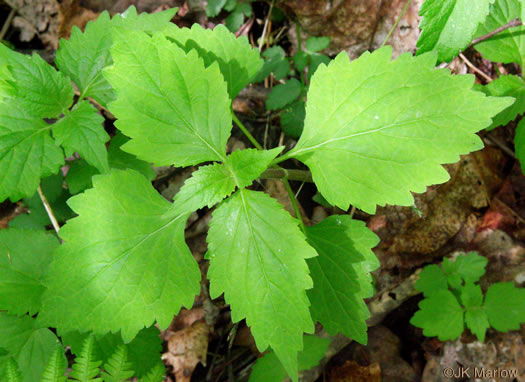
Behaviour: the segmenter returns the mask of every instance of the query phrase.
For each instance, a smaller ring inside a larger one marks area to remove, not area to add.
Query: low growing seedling
[[[519,330],[520,324],[525,322],[525,288],[516,288],[512,282],[503,282],[492,284],[484,295],[478,280],[485,274],[486,258],[474,252],[465,254],[461,254],[454,260],[444,259],[442,265],[429,265],[425,267],[415,285],[416,289],[423,293],[425,298],[419,303],[420,310],[416,312],[410,321],[412,325],[423,329],[423,335],[430,337],[437,336],[441,340],[455,340],[463,333],[465,326],[482,342],[485,338],[486,330],[491,327],[499,331]]]
[[[111,339],[113,356],[104,357],[102,379],[108,381],[147,376],[146,362],[133,363],[133,342],[161,328],[166,329],[182,306],[190,308],[201,289],[201,272],[183,237],[187,219],[195,210],[214,207],[207,239],[208,278],[211,298],[225,297],[234,323],[245,319],[260,351],[272,350],[259,362],[283,365],[274,371],[298,381],[298,370],[316,363],[324,344],[303,335],[314,333],[314,322],[320,322],[329,334],[341,333],[361,343],[366,343],[369,312],[363,299],[374,295],[371,272],[380,266],[372,250],[379,238],[362,223],[346,215],[334,215],[313,226],[306,227],[285,170],[282,179],[295,210],[295,219],[270,195],[249,187],[268,169],[278,169],[292,159],[307,165],[323,201],[346,211],[351,205],[373,215],[377,205],[394,204],[410,207],[414,202],[412,192],[424,192],[428,185],[445,183],[450,177],[441,164],[457,162],[460,156],[484,147],[476,133],[492,124],[492,118],[515,102],[511,97],[491,97],[474,89],[473,75],[453,76],[447,69],[435,69],[438,53],[405,54],[393,60],[391,47],[384,47],[352,61],[344,51],[329,62],[319,64],[309,82],[306,97],[304,126],[296,145],[290,150],[280,147],[264,150],[232,111],[232,100],[253,80],[264,64],[257,49],[222,26],[209,31],[196,24],[190,30],[168,23],[175,10],[149,15],[130,10],[112,18],[106,13],[60,43],[55,62],[59,71],[37,56],[27,57],[0,45],[0,201],[33,197],[43,178],[58,174],[68,155],[78,156],[65,180],[72,196],[68,201],[71,217],[59,231],[62,244],[38,222],[39,230],[12,228],[0,231],[0,342],[0,372],[12,381],[63,380],[63,345],[72,345],[81,336]],[[150,162],[158,166],[199,166],[170,203],[152,186]],[[227,153],[226,146],[234,121],[256,148]],[[111,139],[108,151],[105,144],[109,138],[95,104],[101,109],[109,109],[120,132]],[[86,352],[80,352],[75,370],[96,379],[101,365],[83,362]],[[463,302],[468,309],[480,300],[476,286],[470,287]],[[327,40],[310,40],[310,58]],[[151,380],[161,381],[164,366],[154,366]],[[153,346],[145,354],[157,362],[160,349]],[[456,297],[448,291],[443,304]],[[127,365],[121,375],[113,366]],[[296,57],[295,66],[305,64]]]

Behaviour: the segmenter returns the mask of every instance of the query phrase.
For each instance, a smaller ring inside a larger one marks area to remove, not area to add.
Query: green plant
[[[230,13],[226,19],[225,22],[226,27],[232,32],[237,32],[244,22],[246,17],[251,17],[253,12],[251,5],[251,0],[208,0],[206,7],[206,15],[209,17],[216,17],[223,9]]]
[[[463,333],[465,325],[482,343],[485,338],[486,330],[491,327],[499,331],[518,330],[521,323],[525,323],[525,288],[516,288],[512,282],[501,282],[493,284],[489,287],[484,295],[478,282],[485,272],[487,259],[474,252],[459,255],[454,261],[444,258],[442,266],[430,265],[425,267],[415,285],[416,289],[423,293],[425,298],[419,303],[420,310],[416,312],[410,321],[412,325],[423,329],[423,334],[430,337],[437,336],[441,340],[455,340]]]
[[[197,25],[188,30],[168,23],[175,11],[139,16],[132,7],[124,14],[111,19],[105,12],[82,32],[75,28],[69,41],[62,41],[55,60],[60,72],[37,56],[29,58],[0,46],[1,93],[4,98],[0,106],[0,174],[0,200],[31,198],[37,189],[44,200],[41,179],[57,173],[64,162],[64,154],[78,153],[82,160],[71,164],[77,170],[65,178],[71,193],[85,191],[67,200],[74,216],[58,232],[63,244],[44,230],[12,229],[0,231],[0,310],[0,342],[7,352],[0,361],[10,378],[17,379],[17,365],[24,381],[37,381],[43,373],[52,377],[62,365],[56,341],[68,346],[91,334],[98,343],[109,340],[111,355],[103,356],[104,380],[125,379],[134,374],[149,380],[162,378],[156,345],[140,355],[154,361],[146,371],[146,358],[134,362],[133,341],[154,337],[154,323],[165,329],[182,306],[191,307],[200,290],[201,273],[183,237],[188,216],[197,209],[215,206],[207,239],[211,298],[223,296],[231,308],[233,322],[245,319],[261,352],[270,348],[288,375],[297,380],[304,333],[313,333],[315,320],[321,322],[330,334],[340,332],[364,344],[369,313],[363,299],[374,295],[371,272],[380,266],[372,250],[379,240],[364,224],[346,215],[330,217],[311,227],[305,227],[285,169],[278,166],[293,157],[309,167],[316,185],[326,202],[345,210],[351,205],[373,215],[378,204],[413,205],[412,192],[423,192],[428,185],[446,182],[449,176],[441,164],[456,162],[459,156],[484,147],[476,133],[493,123],[491,118],[514,103],[511,97],[490,97],[473,89],[473,76],[452,76],[446,69],[435,70],[436,52],[413,57],[407,53],[392,61],[390,47],[385,47],[351,62],[345,52],[317,67],[307,88],[304,127],[296,146],[285,153],[282,146],[265,151],[231,110],[232,99],[258,74],[264,62],[244,37],[238,39],[223,26],[208,31]],[[180,167],[200,165],[170,203],[152,187],[150,163]],[[295,210],[295,218],[266,193],[247,188],[267,170],[279,170]],[[89,380],[98,366],[87,339],[87,349],[78,356],[73,378]],[[257,149],[225,152],[233,120]],[[105,144],[109,137],[100,124],[102,119],[92,103],[110,110],[122,135],[114,136],[107,152]],[[308,43],[311,68],[315,51],[327,45],[327,39],[313,39]],[[74,99],[73,80],[79,91]],[[47,327],[57,328],[58,336]]]

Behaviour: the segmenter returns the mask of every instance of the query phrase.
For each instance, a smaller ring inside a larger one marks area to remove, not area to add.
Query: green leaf
[[[4,367],[5,369],[4,371],[0,370],[0,377],[1,377],[5,378],[5,382],[21,382],[22,378],[15,360],[11,357],[8,357]]]
[[[235,32],[239,30],[239,29],[242,25],[244,21],[244,13],[236,10],[230,14],[225,20],[225,24],[229,31],[234,33]]]
[[[216,64],[205,68],[202,60],[193,49],[188,54],[158,33],[152,38],[142,32],[119,30],[120,38],[111,49],[114,65],[103,73],[117,92],[117,100],[109,105],[109,109],[118,119],[115,124],[123,133],[132,138],[129,142],[123,145],[124,150],[135,155],[141,159],[160,165],[188,166],[211,160],[224,161],[226,144],[232,126],[230,104],[225,83]]]
[[[57,345],[55,350],[50,357],[42,375],[40,382],[66,382],[67,378],[65,375],[67,363],[64,353],[64,349],[61,345]]]
[[[423,334],[428,337],[438,336],[439,340],[443,341],[456,339],[460,336],[464,329],[463,315],[463,310],[456,298],[449,290],[439,290],[427,298],[423,299],[419,304],[419,309],[411,319],[410,323],[415,326],[423,329]]]
[[[84,341],[81,350],[75,359],[70,376],[74,380],[80,382],[102,382],[102,378],[97,378],[100,372],[99,366],[103,363],[96,357],[95,346],[95,340],[93,335],[88,335]]]
[[[45,294],[39,319],[64,332],[72,331],[79,328],[99,334],[120,330],[125,343],[131,341],[142,327],[151,325],[156,320],[163,329],[168,326],[174,314],[184,305],[190,307],[199,291],[200,271],[184,241],[184,231],[187,215],[180,215],[170,218],[163,218],[171,204],[161,197],[143,176],[132,170],[123,171],[113,170],[110,174],[94,176],[92,188],[70,199],[69,204],[79,217],[69,220],[59,233],[65,242],[55,253],[54,260],[49,269]]]
[[[514,143],[515,150],[516,156],[520,162],[522,173],[525,174],[525,121],[523,118],[518,125],[516,129]]]
[[[525,82],[520,77],[512,75],[504,75],[506,76],[501,76],[487,85],[482,87],[481,91],[490,96],[496,96],[501,97],[508,96],[513,97],[517,100],[512,105],[494,117],[492,125],[488,128],[489,130],[499,126],[504,126],[517,117],[525,112]]]
[[[309,37],[306,41],[306,49],[307,51],[312,53],[321,51],[329,47],[330,42],[330,38],[328,37]]]
[[[321,54],[313,54],[311,55],[310,56],[310,62],[308,70],[308,80],[311,81],[312,76],[313,76],[320,65],[323,64],[327,65],[329,64],[331,60],[328,56]]]
[[[14,90],[13,83],[14,79],[8,66],[7,59],[4,57],[0,56],[0,101],[6,98],[13,97],[16,93],[15,88]]]
[[[98,169],[102,173],[108,172],[109,168],[105,144],[110,138],[102,126],[104,119],[92,105],[87,101],[81,101],[75,105],[71,112],[66,113],[65,117],[61,119],[53,125],[53,134],[57,144],[63,145],[66,152],[66,156],[71,156],[75,151],[91,165]]]
[[[69,40],[61,39],[59,49],[57,50],[55,62],[60,71],[68,75],[77,86],[83,98],[84,97],[91,97],[104,106],[114,99],[114,94],[112,89],[108,82],[102,77],[102,69],[108,66],[112,63],[110,52],[110,48],[112,44],[111,27],[110,17],[107,11],[103,11],[95,21],[88,22],[83,33],[78,27],[74,26],[71,33]]]
[[[492,98],[471,90],[474,80],[474,76],[452,76],[448,70],[435,70],[435,55],[429,54],[413,57],[408,53],[391,62],[391,48],[387,46],[351,62],[344,51],[327,66],[321,66],[313,77],[309,88],[304,131],[297,145],[285,156],[297,158],[309,167],[319,190],[329,202],[345,210],[351,204],[371,214],[375,213],[376,205],[395,204],[410,207],[414,202],[411,192],[425,192],[427,185],[443,183],[449,179],[449,174],[440,164],[459,161],[459,155],[483,148],[483,143],[475,133],[491,124],[491,117],[510,105],[513,100],[508,98]]]
[[[271,91],[268,96],[266,100],[266,108],[269,110],[275,110],[280,109],[296,100],[301,94],[302,90],[302,86],[300,82],[294,78],[290,78],[286,83],[275,86]]]
[[[40,378],[52,354],[59,342],[55,334],[48,329],[38,325],[35,320],[28,316],[17,317],[8,315],[4,313],[0,313],[0,344],[8,351],[9,355],[13,357],[22,373],[22,377],[21,381],[26,382],[40,381]]]
[[[228,91],[232,101],[238,94],[256,75],[262,67],[263,62],[259,55],[259,51],[251,46],[246,36],[242,36],[237,38],[225,27],[221,25],[216,26],[213,30],[202,28],[199,24],[194,24],[191,29],[185,28],[179,28],[175,25],[171,25],[164,30],[166,37],[174,41],[187,52],[192,50],[196,50],[202,58],[206,67],[210,66],[217,62],[221,72],[228,86]]]
[[[519,27],[511,28],[499,33],[491,38],[475,45],[475,49],[479,51],[486,59],[496,62],[509,63],[518,63],[521,67],[525,67],[523,64],[525,55],[525,37],[524,35],[525,29],[524,25]],[[490,7],[490,14],[480,26],[476,33],[476,37],[485,35],[521,16],[521,5],[519,0],[495,0],[494,4]]]
[[[300,72],[304,70],[308,64],[309,59],[309,55],[303,51],[299,51],[292,57],[295,67],[295,69]]]
[[[462,284],[462,280],[468,283],[473,283],[479,280],[481,276],[485,273],[485,268],[488,262],[487,258],[481,256],[476,252],[469,252],[469,253],[458,256],[454,262],[446,258],[443,259],[443,270],[447,277],[448,282],[450,286],[458,290]]]
[[[229,155],[224,163],[217,163],[199,167],[185,183],[176,195],[174,199],[173,208],[170,212],[171,215],[175,214],[192,212],[197,210],[206,206],[210,208],[217,203],[221,201],[232,193],[236,187],[243,188],[248,186],[265,171],[273,159],[282,151],[283,147],[278,147],[271,150],[266,150],[262,151],[254,149],[249,149],[236,151]]]
[[[424,267],[418,279],[415,284],[415,288],[422,293],[427,297],[439,290],[444,290],[448,289],[446,276],[438,265],[433,264]]]
[[[123,382],[132,377],[133,377],[134,373],[131,363],[128,362],[128,351],[126,345],[120,345],[115,351],[111,358],[104,365],[105,372],[101,372],[104,382]]]
[[[479,342],[484,342],[486,331],[490,326],[486,312],[482,308],[478,307],[473,307],[467,309],[465,313],[465,322],[470,331],[477,336]]]
[[[269,381],[282,382],[287,376],[286,371],[273,351],[268,351],[263,357],[259,358],[253,367],[250,376],[249,382],[265,382]],[[302,351],[298,353],[298,371],[308,370],[317,365],[324,356],[330,343],[330,339],[309,335],[303,337],[304,343],[304,347]]]
[[[214,17],[218,15],[225,5],[227,1],[228,0],[209,0],[207,1],[206,10],[206,16],[210,17]]]
[[[235,8],[237,5],[237,0],[227,0],[223,8],[227,11],[230,12],[232,12]]]
[[[25,197],[30,197],[36,192],[41,178],[57,173],[59,169],[64,163],[63,151],[55,143],[51,137],[49,131],[51,127],[43,120],[34,116],[29,109],[12,99],[0,103],[0,174],[10,174],[10,176],[1,176],[0,181],[0,202],[8,198],[13,202]]]
[[[164,381],[164,378],[166,374],[166,369],[163,363],[161,362],[155,365],[144,377],[140,379],[140,382],[160,382]]]
[[[111,140],[108,151],[108,158],[110,167],[112,168],[125,170],[126,169],[132,169],[142,174],[150,181],[154,179],[156,175],[150,163],[140,160],[133,155],[121,150],[121,146],[128,142],[129,138],[118,132]]]
[[[510,330],[519,330],[520,324],[525,322],[525,288],[516,288],[512,282],[507,282],[503,283],[496,283],[490,286],[486,294],[483,307],[488,317],[491,327],[499,331],[506,332]]]
[[[281,114],[280,121],[281,119],[281,125],[283,132],[287,135],[295,138],[299,138],[302,133],[304,127],[305,111],[305,103],[302,101],[297,101],[286,107]]]
[[[0,310],[6,310],[11,314],[23,314],[27,312],[31,314],[36,314],[40,308],[41,298],[45,288],[42,282],[45,272],[52,259],[52,251],[59,246],[57,238],[41,231],[13,229],[0,229]]]
[[[74,91],[68,78],[63,74],[58,72],[38,55],[29,56],[12,51],[3,44],[0,44],[0,59],[5,59],[10,67],[15,89],[16,103],[21,105],[25,108],[29,109],[26,114],[30,114],[34,117],[49,118],[54,118],[58,117],[71,106],[73,99]]]
[[[371,316],[363,300],[369,287],[361,286],[361,282],[371,284],[368,279],[358,276],[359,272],[368,271],[355,267],[353,263],[360,263],[374,259],[375,269],[379,264],[371,248],[375,247],[379,241],[378,237],[366,227],[364,222],[353,220],[347,215],[333,215],[314,226],[306,228],[308,241],[316,250],[319,256],[307,260],[314,284],[314,288],[307,293],[312,305],[311,310],[313,319],[319,321],[329,334],[333,335],[340,333],[363,344],[367,343],[367,327],[366,320]]]
[[[285,59],[286,60],[282,60],[278,63],[273,71],[275,79],[278,81],[287,77],[290,73],[291,68],[290,65],[289,61]]]
[[[462,305],[466,308],[479,307],[483,304],[483,295],[481,289],[479,285],[468,282],[461,288],[460,292],[460,296]]]
[[[297,225],[297,221],[290,216],[276,200],[263,193],[244,189],[238,191],[231,197],[221,203],[214,212],[207,239],[209,245],[210,263],[208,274],[210,281],[210,294],[214,299],[224,292],[226,302],[231,305],[233,322],[237,322],[245,318],[255,339],[258,349],[262,352],[270,345],[293,380],[297,382],[297,352],[301,350],[303,345],[303,332],[312,333],[314,329],[308,308],[309,304],[305,291],[313,286],[305,259],[316,256],[314,249],[309,246]]]
[[[421,21],[419,26],[422,31],[417,43],[418,50],[418,54],[433,51],[438,52],[438,60],[447,62],[453,59],[462,50],[464,50],[471,41],[479,25],[483,23],[487,17],[490,5],[495,0],[478,0],[473,2],[470,0],[426,0],[423,4],[420,10]]]
[[[77,194],[83,191],[88,188],[92,188],[92,177],[98,173],[97,169],[89,165],[85,160],[81,159],[77,159],[69,163],[69,169],[65,179],[69,190],[72,195]]]
[[[112,20],[112,24],[118,27],[122,27],[126,29],[142,31],[149,33],[158,32],[164,30],[167,26],[171,24],[170,22],[177,12],[178,8],[172,8],[164,11],[153,13],[145,13],[138,14],[135,6],[131,5],[124,13],[115,15]],[[116,38],[114,34],[112,38]],[[119,37],[123,37],[121,34]]]

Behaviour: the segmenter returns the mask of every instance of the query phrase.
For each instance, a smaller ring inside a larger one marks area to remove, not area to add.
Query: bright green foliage
[[[192,212],[197,210],[206,206],[211,207],[222,200],[233,192],[236,187],[243,188],[251,185],[254,180],[258,178],[276,156],[283,150],[282,146],[271,150],[266,150],[262,151],[251,149],[236,151],[229,155],[224,163],[216,163],[211,165],[203,166],[193,173],[192,177],[187,180],[181,189],[176,195],[174,200],[173,209],[170,213]]]
[[[45,272],[52,259],[52,252],[59,244],[57,239],[53,236],[40,231],[13,229],[1,229],[0,234],[0,310],[6,310],[11,314],[23,314],[27,312],[35,315],[39,309],[44,288],[42,281]]]
[[[133,340],[126,345],[128,349],[128,360],[131,363],[137,377],[141,377],[157,365],[162,363],[160,360],[160,354],[162,350],[162,346],[159,334],[159,330],[154,326],[141,330]],[[117,347],[124,344],[121,337],[120,333],[109,333],[102,336],[94,336],[97,347],[97,356],[104,362],[108,361]],[[80,357],[83,344],[90,335],[85,333],[73,332],[65,334],[61,334],[62,341],[71,347],[71,352]]]
[[[50,357],[45,369],[39,382],[66,382],[67,378],[65,375],[67,363],[64,354],[64,349],[61,345],[57,345],[55,350]]]
[[[492,125],[487,129],[490,129],[500,126],[504,126],[517,117],[525,112],[525,83],[522,78],[512,75],[504,75],[494,80],[487,85],[479,88],[489,96],[507,97],[506,96],[514,97],[516,100],[511,106],[494,117]]]
[[[511,28],[499,33],[493,37],[486,41],[476,44],[475,49],[479,51],[486,59],[496,62],[509,63],[517,63],[524,68],[525,46],[525,26]],[[481,24],[477,32],[477,36],[481,36],[493,31],[496,29],[521,16],[522,7],[519,0],[495,0],[494,4],[490,8],[490,13],[485,22]]]
[[[519,160],[521,165],[522,173],[525,174],[525,120],[522,119],[518,125],[516,129],[514,142],[515,150],[516,155]]]
[[[426,266],[421,273],[419,279],[415,285],[416,289],[423,292],[426,298],[419,303],[420,310],[412,317],[410,322],[415,326],[422,328],[425,336],[438,336],[440,340],[455,339],[461,335],[464,323],[476,335],[479,341],[484,342],[486,330],[490,327],[500,331],[507,331],[511,329],[519,329],[520,323],[525,322],[525,288],[515,288],[512,283],[497,283],[490,286],[484,300],[480,284],[475,284],[485,272],[487,259],[474,252],[458,256],[454,262],[445,258],[441,268],[437,265]],[[447,323],[450,318],[450,327]]]
[[[514,100],[510,98],[492,98],[471,90],[474,80],[473,76],[452,76],[448,70],[434,70],[435,55],[429,54],[413,57],[407,53],[391,62],[391,47],[385,47],[370,54],[366,53],[350,63],[348,56],[343,52],[327,66],[321,66],[313,78],[309,89],[304,131],[296,147],[285,156],[294,157],[308,165],[319,190],[330,203],[347,210],[350,204],[373,214],[377,205],[394,204],[409,206],[413,204],[412,192],[423,192],[428,185],[442,183],[449,179],[449,175],[440,164],[456,162],[460,155],[482,148],[484,144],[475,133],[491,124],[491,117],[510,105]]]
[[[213,65],[218,62],[221,72],[228,86],[228,92],[232,101],[244,87],[253,79],[260,69],[262,65],[262,61],[257,50],[252,48],[245,36],[237,38],[223,26],[219,25],[212,30],[202,28],[199,24],[194,24],[191,29],[185,28],[180,28],[172,24],[164,30],[164,34],[187,52],[193,49],[197,51],[203,60],[206,67]],[[216,95],[215,101],[218,101],[219,94]]]
[[[19,369],[22,373],[22,382],[30,382],[39,381],[44,370],[58,343],[58,340],[53,332],[46,328],[42,328],[35,320],[28,316],[23,316],[19,317],[7,315],[6,313],[0,313],[0,343],[8,352],[9,356],[13,357]]]
[[[166,372],[165,366],[161,363],[157,363],[144,377],[140,379],[140,382],[162,382],[164,379]]]
[[[498,331],[506,332],[509,330],[519,330],[520,324],[525,322],[525,288],[517,288],[510,281],[505,283],[498,283],[491,285],[487,291],[483,307],[488,317],[491,326]]]
[[[276,80],[281,80],[289,74],[290,70],[290,64],[286,57],[285,52],[282,47],[278,46],[273,46],[273,47],[266,49],[262,54],[265,59],[264,63],[261,68],[254,80],[254,82],[259,82],[264,80],[268,76],[273,73]]]
[[[285,84],[280,84],[274,87],[268,96],[266,100],[266,108],[269,110],[276,110],[281,108],[291,103],[298,98],[302,91],[302,85],[297,79],[293,78],[284,83]]]
[[[420,26],[422,32],[417,42],[418,54],[433,51],[438,52],[438,61],[450,61],[462,50],[470,43],[479,25],[483,23],[489,13],[489,6],[495,0],[426,0],[423,4],[420,10],[421,19]]]
[[[445,289],[436,291],[419,303],[420,310],[417,311],[410,321],[411,324],[417,327],[423,328],[423,334],[429,337],[438,336],[439,339],[443,341],[457,339],[464,330],[463,309],[452,292]]]
[[[112,44],[111,29],[111,24],[109,15],[106,11],[101,13],[95,21],[88,22],[83,33],[77,26],[73,27],[69,40],[61,39],[60,44],[60,48],[57,50],[55,62],[60,71],[68,75],[77,86],[83,97],[91,97],[104,107],[109,102],[115,98],[111,87],[102,76],[102,69],[111,64],[111,58],[109,50]]]
[[[132,170],[123,171],[113,170],[110,174],[95,176],[93,180],[93,188],[70,199],[68,203],[79,216],[71,220],[62,228],[60,233],[65,242],[55,253],[54,261],[49,270],[42,310],[39,318],[64,332],[80,329],[100,334],[121,330],[124,341],[129,343],[143,326],[150,326],[156,319],[160,326],[165,328],[182,305],[191,307],[195,295],[199,293],[200,272],[184,240],[184,229],[187,215],[180,215],[170,218],[163,217],[170,207],[170,203],[163,199],[143,176]]]
[[[444,258],[442,267],[448,282],[451,287],[457,289],[464,283],[472,283],[477,282],[484,273],[488,261],[485,257],[481,256],[475,252],[470,252],[468,253],[457,257],[455,261],[452,261],[447,258]]]
[[[109,168],[105,144],[110,138],[102,126],[104,119],[88,101],[81,101],[69,112],[53,126],[53,135],[57,144],[61,144],[65,148],[66,156],[71,156],[74,152],[78,152],[83,159],[96,168],[102,173],[108,172]]]
[[[313,53],[321,51],[329,47],[330,42],[330,38],[328,37],[312,37],[314,36],[310,37],[306,40],[306,49],[309,53]]]
[[[118,132],[111,140],[108,151],[108,156],[110,167],[124,170],[130,168],[142,174],[149,180],[153,180],[155,177],[155,173],[150,163],[140,160],[133,155],[121,150],[121,146],[128,142],[129,138]]]
[[[99,367],[102,362],[96,357],[95,348],[95,340],[93,335],[90,335],[85,338],[82,349],[75,359],[70,376],[74,381],[83,382],[102,382],[102,379],[97,377],[100,372]]]
[[[371,283],[366,277],[359,277],[358,272],[374,270],[380,265],[371,249],[378,244],[378,237],[367,228],[364,222],[353,220],[347,215],[333,215],[314,226],[306,228],[308,241],[316,250],[319,256],[307,260],[315,287],[307,292],[312,305],[311,309],[312,317],[323,324],[326,331],[334,335],[338,332],[363,344],[367,343],[367,327],[366,320],[370,315],[363,299],[370,287],[366,285],[361,287],[360,282]],[[368,262],[372,269],[365,270],[361,267],[354,267],[354,263]]]
[[[15,92],[13,87],[11,83],[14,80],[10,71],[7,63],[7,59],[0,57],[0,100],[10,97],[14,96]]]
[[[66,76],[58,72],[38,55],[29,56],[12,51],[4,45],[0,43],[0,56],[7,60],[12,76],[14,83],[15,93],[14,98],[16,98],[18,103],[31,110],[31,115],[43,118],[54,118],[58,117],[72,104],[74,92],[69,80]]]
[[[14,174],[18,176],[1,176],[0,181],[0,202],[9,197],[12,202],[24,197],[30,197],[35,193],[41,178],[51,175],[57,172],[64,163],[62,150],[56,146],[50,135],[51,126],[39,117],[35,117],[29,109],[24,107],[13,99],[9,99],[0,103],[0,174]]]
[[[253,367],[250,377],[249,382],[265,382],[269,381],[276,382],[282,382],[287,376],[286,371],[273,351],[268,351],[263,357],[259,358]],[[298,371],[308,370],[317,365],[324,356],[330,343],[330,339],[309,335],[303,336],[304,347],[302,351],[298,353]]]
[[[133,376],[134,374],[131,363],[129,363],[127,359],[128,355],[128,348],[124,345],[120,345],[115,351],[108,361],[108,362],[104,364],[104,370],[106,371],[101,373],[104,382],[122,382],[127,380]]]
[[[69,163],[69,169],[66,176],[66,181],[68,188],[69,192],[74,195],[79,193],[92,186],[92,182],[91,180],[94,175],[98,174],[98,171],[93,167],[88,164],[85,160],[81,159],[77,159]]]
[[[138,30],[150,33],[161,31],[166,27],[177,12],[178,8],[172,8],[164,11],[151,14],[145,13],[138,14],[136,8],[132,4],[122,15],[118,14],[112,19],[112,23],[114,26],[121,27],[132,30]]]
[[[142,159],[162,165],[188,166],[211,160],[220,161],[226,158],[225,149],[232,125],[231,118],[230,103],[225,83],[216,64],[206,67],[194,49],[187,54],[182,50],[159,34],[150,37],[143,32],[119,30],[119,39],[111,49],[114,65],[106,70],[104,74],[118,94],[117,100],[109,105],[110,110],[118,119],[115,124],[123,133],[132,138],[129,142],[123,145],[123,149]]]
[[[295,220],[282,207],[276,200],[261,192],[246,190],[239,190],[231,197],[221,203],[214,212],[207,239],[209,245],[210,263],[208,274],[210,281],[210,294],[214,299],[223,293],[232,310],[232,321],[237,322],[245,318],[255,339],[258,349],[263,352],[270,345],[292,379],[297,380],[297,352],[301,350],[303,332],[312,333],[314,328],[309,311],[309,303],[305,291],[313,286],[305,259],[316,256],[315,251],[308,245]]]
[[[4,377],[5,378],[5,382],[21,382],[22,378],[15,360],[11,357],[8,357],[5,363],[4,370],[0,370],[0,377]]]

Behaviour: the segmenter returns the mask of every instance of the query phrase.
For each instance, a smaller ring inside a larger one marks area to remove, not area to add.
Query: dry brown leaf
[[[168,338],[168,351],[162,355],[162,359],[168,364],[172,366],[177,382],[190,382],[192,373],[199,362],[205,365],[206,361],[209,333],[210,335],[210,327],[203,322],[197,322],[191,326],[175,332]]]
[[[332,369],[330,373],[330,382],[381,382],[381,370],[379,364],[375,362],[367,366],[362,366],[354,361],[346,361],[343,365]]]

